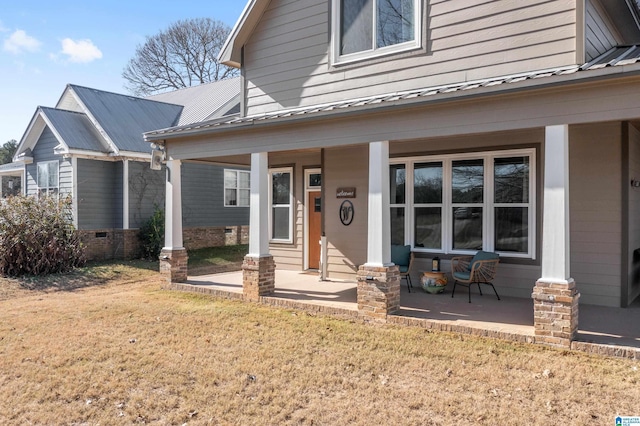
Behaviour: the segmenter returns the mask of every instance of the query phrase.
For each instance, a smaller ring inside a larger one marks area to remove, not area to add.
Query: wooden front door
[[[308,269],[319,269],[320,261],[320,250],[321,228],[321,204],[321,192],[319,191],[308,192],[307,198],[308,220]]]

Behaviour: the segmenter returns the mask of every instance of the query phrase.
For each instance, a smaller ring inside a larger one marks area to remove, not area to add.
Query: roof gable
[[[241,68],[241,51],[242,47],[248,40],[270,2],[270,0],[249,0],[242,13],[229,35],[218,56],[219,62],[232,67]]]
[[[118,151],[141,152],[149,152],[150,148],[143,138],[142,134],[151,130],[173,126],[177,124],[183,107],[179,105],[175,105],[129,96],[73,85],[69,85],[81,103],[92,122],[105,133],[105,137],[109,139]]]
[[[62,143],[70,150],[81,150],[108,153],[109,151],[106,143],[99,134],[87,116],[81,113],[51,108],[41,107],[40,109],[46,120],[54,132],[59,138]]]

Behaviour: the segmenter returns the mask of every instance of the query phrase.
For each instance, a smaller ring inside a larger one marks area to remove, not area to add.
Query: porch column
[[[537,281],[532,294],[534,305],[534,322],[536,341],[555,346],[569,347],[578,327],[578,301],[580,296],[577,291],[575,282],[570,276],[569,200],[569,134],[567,125],[547,126],[545,134],[543,219],[542,242],[542,277]]]
[[[166,165],[165,226],[165,243],[160,255],[160,271],[166,278],[168,282],[182,282],[187,280],[187,264],[188,258],[186,249],[183,246],[182,223],[181,182],[181,160],[169,160]]]
[[[367,224],[368,228],[367,247],[367,260],[365,264],[360,266],[357,275],[357,297],[359,313],[367,320],[385,322],[387,315],[398,311],[400,304],[400,279],[398,267],[391,262],[391,239],[389,202],[390,204],[389,183],[389,141],[369,143],[369,183]]]
[[[256,301],[261,297],[273,294],[275,287],[275,264],[269,252],[268,211],[269,207],[268,196],[268,153],[251,153],[250,199],[249,248],[249,253],[245,256],[242,267],[243,271],[243,294],[246,299]]]

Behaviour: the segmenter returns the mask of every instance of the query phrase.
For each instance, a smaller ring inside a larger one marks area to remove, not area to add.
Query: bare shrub
[[[41,197],[9,197],[0,204],[0,274],[5,276],[42,275],[68,271],[85,263],[85,258],[81,242],[72,222],[71,197],[60,197],[43,196]]]

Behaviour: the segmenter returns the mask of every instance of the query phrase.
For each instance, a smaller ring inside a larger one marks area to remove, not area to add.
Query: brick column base
[[[243,294],[246,299],[253,301],[258,301],[260,297],[272,295],[275,289],[275,263],[272,256],[259,257],[245,256],[242,267],[243,273]]]
[[[188,270],[187,266],[188,260],[187,250],[183,248],[179,249],[163,249],[159,257],[160,263],[160,272],[166,279],[169,283],[176,282],[183,282],[187,280],[187,274]]]
[[[359,313],[366,321],[381,322],[386,322],[387,315],[392,314],[398,311],[400,306],[400,277],[398,267],[395,265],[387,267],[376,267],[361,265],[357,273],[357,300]]]
[[[570,278],[568,283],[553,283],[537,281],[532,294],[534,305],[534,325],[536,342],[554,346],[569,348],[578,328],[578,304],[580,295],[577,291],[575,282]]]

